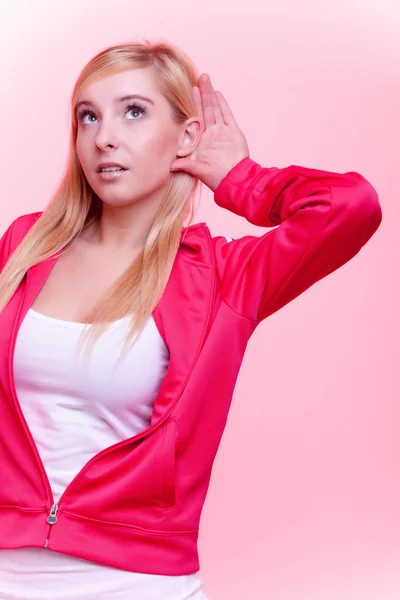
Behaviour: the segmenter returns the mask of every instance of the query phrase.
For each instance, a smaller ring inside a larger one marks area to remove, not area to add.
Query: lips
[[[99,164],[96,171],[97,173],[101,172],[102,167],[103,168],[114,167],[118,167],[122,169],[123,170],[127,170],[127,168],[120,164],[115,162],[105,162]]]
[[[117,170],[105,171],[101,171],[97,173],[96,174],[98,179],[104,182],[111,182],[123,179],[123,174],[128,170],[126,169],[115,169]]]

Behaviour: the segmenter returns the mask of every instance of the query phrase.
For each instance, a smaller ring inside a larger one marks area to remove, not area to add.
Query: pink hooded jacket
[[[87,463],[68,486],[56,506],[47,476],[17,399],[13,377],[13,354],[19,325],[57,260],[57,255],[31,268],[0,316],[0,548],[31,546],[44,548],[130,571],[170,575],[190,574],[199,570],[197,542],[200,518],[208,487],[213,463],[225,426],[237,378],[248,340],[260,322],[355,256],[379,227],[382,214],[376,191],[366,179],[354,172],[341,174],[296,166],[264,168],[249,158],[245,158],[230,171],[214,192],[215,203],[259,226],[273,229],[259,236],[248,235],[228,242],[224,236],[212,237],[206,223],[198,223],[183,229],[181,242],[167,286],[153,314],[157,326],[170,352],[170,364],[155,401],[151,425],[140,433],[102,450]],[[35,213],[17,217],[0,240],[0,269],[41,214]]]

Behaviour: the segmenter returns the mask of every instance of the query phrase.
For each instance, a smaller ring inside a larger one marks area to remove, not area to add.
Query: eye
[[[130,112],[134,112],[139,114],[142,116],[146,113],[146,109],[135,103],[130,105],[126,107],[125,115]],[[82,109],[78,114],[78,119],[84,124],[87,124],[87,122],[85,123],[84,120],[86,116],[92,117],[96,118],[93,112],[87,109]],[[128,120],[137,120],[142,117],[130,119]],[[95,121],[89,121],[89,123],[93,123]]]
[[[84,119],[87,115],[94,116],[94,114],[90,111],[87,109],[82,109],[78,114],[78,118],[80,122],[84,123]]]
[[[146,113],[146,109],[144,107],[140,106],[137,104],[132,104],[127,107],[127,110],[125,114],[129,112],[133,111],[142,115],[143,115]],[[133,119],[136,120],[138,119]]]

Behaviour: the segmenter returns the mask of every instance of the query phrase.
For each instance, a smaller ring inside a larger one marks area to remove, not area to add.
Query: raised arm
[[[357,254],[378,228],[382,219],[382,212],[376,191],[364,177],[354,171],[342,174],[292,165],[286,168],[264,168],[249,158],[245,158],[230,171],[214,192],[214,198],[217,204],[245,218],[250,223],[264,227],[278,226],[261,236],[247,236],[228,242],[222,237],[214,238],[217,266],[224,301],[234,310],[245,317],[259,322],[282,307],[315,283],[344,264]]]

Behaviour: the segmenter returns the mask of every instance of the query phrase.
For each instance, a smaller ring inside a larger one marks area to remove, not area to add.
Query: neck
[[[143,249],[160,202],[151,202],[146,200],[145,202],[139,202],[125,206],[111,206],[103,202],[100,218],[91,225],[86,232],[85,236],[86,240],[95,243],[113,250],[141,250]]]

